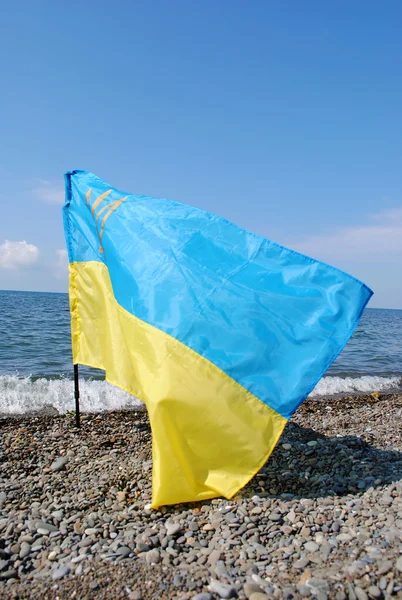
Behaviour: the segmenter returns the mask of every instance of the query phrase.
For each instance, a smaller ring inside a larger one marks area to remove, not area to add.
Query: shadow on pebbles
[[[236,498],[150,510],[151,488],[151,434],[147,414],[142,411],[122,411],[84,416],[82,430],[74,431],[72,415],[55,416],[47,415],[0,419],[0,598],[40,599],[122,599],[133,600],[157,598],[207,600],[219,598],[245,598],[253,600],[304,598],[366,600],[370,598],[402,598],[402,395],[373,396],[306,401],[291,420],[271,458],[260,472]]]

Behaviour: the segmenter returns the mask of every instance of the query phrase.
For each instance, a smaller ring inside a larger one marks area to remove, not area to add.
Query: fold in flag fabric
[[[314,387],[351,336],[372,293],[367,286],[347,274],[246,231],[218,216],[174,201],[120,192],[89,172],[75,170],[66,174],[66,198],[63,213],[69,260],[73,361],[104,370],[108,381],[144,401],[149,414],[153,438],[153,507],[220,497],[230,498],[258,472],[273,450],[289,418]]]

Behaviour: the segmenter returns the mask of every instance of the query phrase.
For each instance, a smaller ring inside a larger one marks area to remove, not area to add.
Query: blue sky
[[[67,278],[61,215],[64,171],[77,168],[91,170],[119,189],[180,200],[212,211],[250,230],[339,267],[364,280],[376,292],[370,306],[402,308],[402,35],[402,3],[398,1],[249,1],[117,1],[58,2],[24,0],[2,3],[0,46],[1,95],[0,194],[0,289],[67,291]]]

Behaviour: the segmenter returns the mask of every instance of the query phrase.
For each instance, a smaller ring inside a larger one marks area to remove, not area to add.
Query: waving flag
[[[66,174],[65,230],[70,266],[73,361],[105,370],[107,380],[146,402],[153,434],[153,506],[208,499],[219,496],[231,497],[258,472],[274,448],[290,416],[312,390],[349,339],[372,293],[363,283],[338,270],[252,234],[211,213],[173,201],[119,192],[88,171],[73,171]]]

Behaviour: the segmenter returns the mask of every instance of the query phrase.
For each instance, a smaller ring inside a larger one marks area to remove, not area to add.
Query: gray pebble
[[[0,571],[6,570],[8,567],[10,563],[10,562],[11,561],[7,560],[0,559]]]
[[[379,587],[383,592],[386,589],[388,582],[387,578],[383,577],[382,576],[379,582]]]
[[[368,596],[366,592],[360,587],[359,586],[355,586],[354,590],[357,600],[368,600]]]
[[[214,549],[210,554],[208,559],[208,563],[212,566],[215,566],[218,560],[220,560],[221,555],[221,551],[217,549]]]
[[[136,549],[140,552],[146,552],[150,550],[151,548],[148,544],[140,543],[140,542],[136,544]],[[162,547],[165,547],[169,544],[166,544],[166,546],[162,545]]]
[[[237,598],[238,594],[236,588],[227,584],[221,583],[216,581],[212,581],[209,586],[210,591],[224,599]]]
[[[57,510],[59,511],[54,511],[51,516],[58,521],[61,521],[63,518],[63,511],[61,510]]]
[[[63,456],[59,457],[51,464],[50,469],[54,472],[61,471],[65,466],[68,462],[69,458],[66,456]]]
[[[132,551],[129,547],[125,546],[121,546],[116,550],[116,554],[124,558],[129,556],[129,555]]]
[[[199,593],[192,597],[192,600],[213,600],[213,598],[211,594],[207,592],[201,592],[203,593]]]
[[[338,535],[337,534],[336,539],[337,541],[346,542],[348,542],[352,540],[352,536],[348,534],[344,533],[342,533]]]
[[[304,545],[305,550],[309,552],[315,552],[319,549],[319,545],[311,540]]]
[[[182,526],[180,524],[168,522],[168,523],[165,524],[167,535],[168,536],[173,536],[177,534],[182,530]]]
[[[42,535],[47,535],[51,532],[59,532],[58,528],[53,525],[53,524],[42,521],[35,521],[35,526],[38,532]],[[45,533],[43,534],[40,532],[45,531]]]
[[[274,511],[270,513],[268,519],[274,522],[280,521],[282,519],[282,515],[281,514]]]
[[[391,579],[388,584],[386,590],[386,594],[392,595],[394,586],[394,581],[395,580]]]
[[[19,554],[20,559],[23,559],[29,555],[31,551],[31,546],[29,543],[25,542],[24,541],[21,545],[21,546]]]
[[[45,529],[40,527],[37,530],[37,534],[38,532],[41,536],[48,535],[49,535],[50,531],[47,529]]]
[[[253,593],[257,592],[262,593],[263,591],[259,585],[255,583],[245,583],[243,587],[245,595],[246,595],[248,599]]]
[[[217,578],[227,577],[229,576],[228,572],[225,566],[221,565],[217,565],[219,566],[216,566],[214,572],[215,572],[215,576],[219,577]]]
[[[393,563],[390,561],[386,561],[379,565],[379,568],[377,572],[377,575],[384,575],[391,571],[393,567]]]
[[[310,596],[311,594],[311,590],[307,585],[303,584],[299,584],[297,587],[297,589],[300,595],[306,597]]]
[[[31,535],[27,534],[20,537],[20,541],[21,543],[26,542],[30,544],[32,544],[34,542],[34,538]]]
[[[79,564],[75,570],[75,576],[80,576],[82,574],[83,570],[83,565],[81,564]]]
[[[316,578],[311,578],[307,580],[306,585],[311,589],[313,593],[317,594],[321,591],[325,593],[329,593],[329,586],[327,581],[322,579]]]
[[[85,534],[88,536],[92,536],[97,534],[100,533],[100,530],[97,528],[90,527],[90,528],[85,529]]]
[[[301,558],[297,560],[293,563],[293,567],[297,569],[303,569],[310,563],[310,559],[306,557],[301,557]]]
[[[87,556],[85,555],[80,555],[75,557],[71,559],[72,564],[77,564],[85,560],[86,560]]]
[[[149,564],[156,564],[160,563],[161,559],[159,551],[155,549],[151,550],[146,553],[146,562]]]
[[[55,581],[61,579],[70,573],[70,568],[65,565],[61,565],[61,566],[54,570],[52,574],[52,579]]]
[[[382,593],[380,589],[377,586],[373,585],[368,588],[368,593],[371,597],[376,598],[380,598],[382,597]]]
[[[17,571],[14,569],[10,569],[5,571],[0,572],[0,579],[3,580],[7,580],[16,578],[18,575]]]

